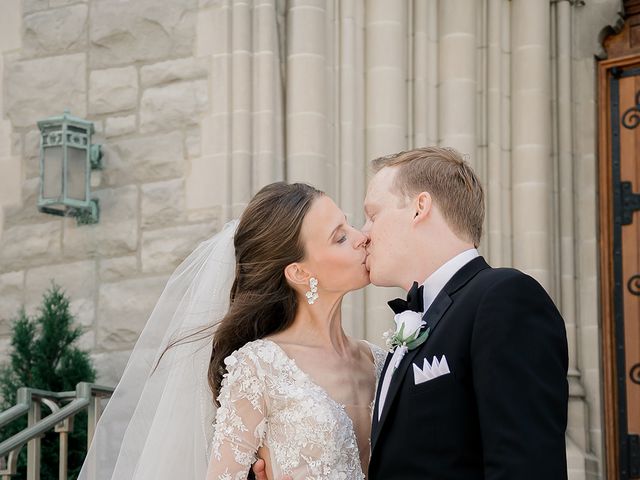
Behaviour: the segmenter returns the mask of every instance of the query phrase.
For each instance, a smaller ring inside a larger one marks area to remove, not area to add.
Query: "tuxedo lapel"
[[[397,370],[393,375],[385,401],[380,421],[377,421],[380,395],[382,381],[386,370],[389,366],[391,355],[388,355],[378,388],[373,416],[373,423],[371,444],[373,452],[380,433],[393,403],[395,397],[399,391],[409,367],[418,353],[423,350],[428,343],[435,329],[453,302],[451,296],[463,287],[482,270],[490,267],[482,257],[477,257],[461,268],[444,287],[433,302],[423,317],[430,329],[430,334],[425,343],[420,347],[408,352],[402,360]]]
[[[416,348],[406,353],[397,370],[393,375],[385,401],[380,421],[376,423],[376,427],[372,434],[372,450],[375,445],[380,431],[385,421],[393,401],[401,386],[407,370],[413,359],[429,341],[428,337],[426,341],[421,348]],[[429,336],[433,335],[433,331],[452,303],[452,299],[448,295],[443,289],[423,317],[428,326],[431,330]],[[374,411],[374,419],[377,418],[378,406],[379,398],[376,398],[376,408]],[[387,368],[389,368],[389,361],[387,361]],[[378,397],[380,392],[378,390]]]

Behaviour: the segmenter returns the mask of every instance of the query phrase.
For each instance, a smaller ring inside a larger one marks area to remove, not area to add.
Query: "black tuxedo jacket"
[[[378,415],[379,382],[372,429],[372,452],[369,470],[369,480],[421,479],[428,480],[480,479],[493,480],[563,480],[567,478],[565,431],[567,422],[568,390],[567,376],[568,360],[566,333],[563,320],[547,293],[534,279],[515,269],[493,269],[480,257],[468,263],[448,282],[424,315],[432,333],[424,344],[407,353],[392,378],[380,421]],[[439,361],[444,354],[451,372],[415,386],[412,363],[422,367],[425,357],[431,363],[436,356]],[[390,359],[389,355],[382,374],[383,378]]]

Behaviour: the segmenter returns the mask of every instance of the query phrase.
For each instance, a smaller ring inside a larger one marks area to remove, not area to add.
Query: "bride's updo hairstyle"
[[[284,270],[289,264],[303,260],[305,253],[300,237],[302,223],[314,200],[324,193],[304,183],[290,184],[279,182],[265,186],[250,201],[240,219],[234,238],[236,257],[236,273],[230,296],[230,306],[226,315],[218,325],[213,340],[213,349],[208,373],[209,383],[215,398],[219,395],[223,376],[226,371],[224,359],[247,343],[286,329],[293,322],[298,303],[295,292],[286,281]]]

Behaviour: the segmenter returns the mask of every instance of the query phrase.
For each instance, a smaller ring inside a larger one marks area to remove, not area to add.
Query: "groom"
[[[484,217],[483,190],[476,176],[457,151],[430,146],[374,160],[374,174],[365,201],[366,224],[364,230],[370,238],[367,262],[372,283],[382,286],[400,286],[409,291],[414,281],[424,286],[411,296],[421,297],[428,336],[426,342],[401,356],[400,349],[388,356],[378,389],[373,417],[369,480],[414,479],[558,480],[567,478],[565,443],[568,396],[567,372],[568,356],[564,322],[549,296],[534,279],[514,269],[492,269],[478,253]]]
[[[564,321],[544,289],[534,279],[515,269],[492,269],[478,253],[484,218],[483,190],[475,174],[455,150],[437,147],[426,147],[373,160],[374,172],[365,201],[366,224],[363,230],[369,237],[367,265],[372,283],[382,286],[397,286],[409,291],[409,302],[392,301],[396,313],[406,308],[424,313],[426,341],[412,349],[399,347],[389,354],[379,383],[373,415],[370,462],[368,476],[370,480],[420,479],[431,480],[562,480],[567,478],[565,447],[568,395],[567,373],[568,357]]]

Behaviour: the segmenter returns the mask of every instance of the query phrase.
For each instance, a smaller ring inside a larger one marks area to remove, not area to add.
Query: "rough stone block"
[[[95,353],[91,355],[93,361],[97,371],[96,382],[97,384],[105,386],[115,387],[119,381],[124,371],[130,355],[130,350],[125,350],[123,351],[116,351],[99,353]]]
[[[49,7],[52,8],[64,6],[73,4],[82,3],[86,3],[89,1],[87,0],[49,0]]]
[[[0,119],[0,157],[8,157],[12,155],[11,151],[12,149],[11,141],[12,131],[11,122],[4,120]],[[0,75],[2,71],[2,67],[0,65]]]
[[[96,341],[96,335],[94,331],[90,330],[86,330],[77,340],[76,345],[79,349],[86,351],[90,351],[94,349]]]
[[[16,318],[24,302],[23,292],[24,272],[20,271],[0,275],[0,335],[7,335],[10,333],[11,321]]]
[[[26,270],[25,291],[25,304],[29,306],[40,306],[43,296],[51,287],[54,282],[65,292],[70,301],[93,298],[96,287],[96,262],[91,260],[77,262],[49,265]]]
[[[61,249],[60,239],[61,231],[61,220],[55,220],[44,223],[12,226],[6,229],[0,239],[0,271],[10,271],[51,262],[59,257]]]
[[[199,243],[215,233],[215,225],[207,224],[196,224],[162,229],[143,233],[141,250],[142,270],[146,273],[170,273],[196,248]]]
[[[114,137],[124,135],[135,132],[136,128],[136,115],[128,115],[130,116],[118,117],[111,117],[106,119],[105,133],[106,137]]]
[[[185,165],[182,134],[178,132],[172,132],[167,134],[126,139],[107,144],[105,156],[105,167],[103,171],[103,179],[107,185],[119,185],[135,183],[143,183],[183,176]]]
[[[70,55],[65,55],[27,60],[13,60],[6,65],[5,80],[5,111],[15,127],[33,127],[37,121],[55,114],[61,114],[68,107],[73,115],[81,117],[86,117],[86,54],[79,53]]]
[[[200,80],[189,82],[179,82],[160,87],[150,88],[144,91],[141,101],[140,114],[140,132],[165,131],[180,129],[187,125],[193,125],[198,123],[200,114],[208,110],[208,85],[206,80]]]
[[[191,54],[195,36],[195,20],[198,0],[174,0],[162,4],[162,9],[154,0],[121,1],[123,0],[102,0],[92,4],[92,12],[90,20],[90,58],[94,68],[131,64],[140,61],[146,62],[174,57],[187,56]]]
[[[41,140],[40,131],[36,128],[33,129],[24,134],[24,139],[22,143],[23,153],[22,151],[23,156],[33,158],[39,158],[40,152]]]
[[[187,217],[187,221],[195,223],[207,223],[216,226],[216,230],[219,230],[222,225],[221,219],[222,219],[222,206],[215,206],[215,207],[196,209],[198,210],[188,210]]]
[[[138,81],[136,68],[132,66],[129,67],[92,71],[90,75],[89,84],[89,112],[97,114],[111,113],[135,108],[137,104],[138,88]]]
[[[0,364],[4,364],[10,360],[11,345],[11,339],[8,337],[4,338],[0,338]]]
[[[100,190],[94,193],[100,204],[100,220],[98,224],[90,225],[77,225],[75,219],[67,218],[64,222],[63,249],[65,258],[84,258],[95,255],[108,256],[126,255],[137,250],[138,228],[138,190],[134,185],[120,188]]]
[[[45,10],[27,15],[23,18],[24,39],[23,53],[28,56],[36,55],[40,56],[87,49],[87,27],[88,7],[84,5],[73,5],[68,7]]]
[[[21,162],[19,157],[0,157],[0,205],[3,206],[19,204],[21,199],[22,167]]]
[[[110,282],[117,281],[132,277],[138,272],[137,257],[135,256],[127,256],[121,257],[103,259],[100,260],[100,279],[104,282]]]
[[[162,227],[170,225],[174,225],[184,219],[185,202],[184,183],[183,179],[176,179],[163,182],[159,182],[151,184],[147,184],[142,187],[142,228]]]
[[[192,80],[202,78],[206,78],[208,74],[209,58],[188,57],[188,58],[167,61],[141,67],[140,74],[142,87],[148,87],[181,80]]]
[[[167,277],[161,276],[125,280],[121,282],[102,284],[99,291],[98,326],[97,348],[105,350],[131,349],[143,328],[165,285]]]
[[[2,0],[2,15],[0,15],[0,40],[1,50],[8,51],[19,49],[22,43],[22,34],[21,30],[22,24],[22,6],[24,2],[21,0]],[[0,73],[2,68],[0,65]]]
[[[22,157],[22,166],[24,174],[24,178],[29,179],[39,179],[40,171],[40,161],[39,157]]]
[[[27,15],[27,14],[47,9],[49,1],[47,0],[23,0],[22,5],[23,10],[23,14]]]
[[[70,310],[75,320],[76,324],[83,326],[85,330],[94,325],[96,313],[95,303],[92,297],[89,299],[71,299],[70,306]]]
[[[5,206],[5,225],[13,225],[29,223],[38,223],[47,219],[47,216],[37,210],[37,199],[39,194],[40,182],[39,178],[33,178],[23,181],[21,187],[21,202],[13,206]]]
[[[11,155],[20,155],[22,151],[22,149],[23,143],[21,134],[18,132],[15,132],[11,133],[11,140],[10,138],[11,144]]]

